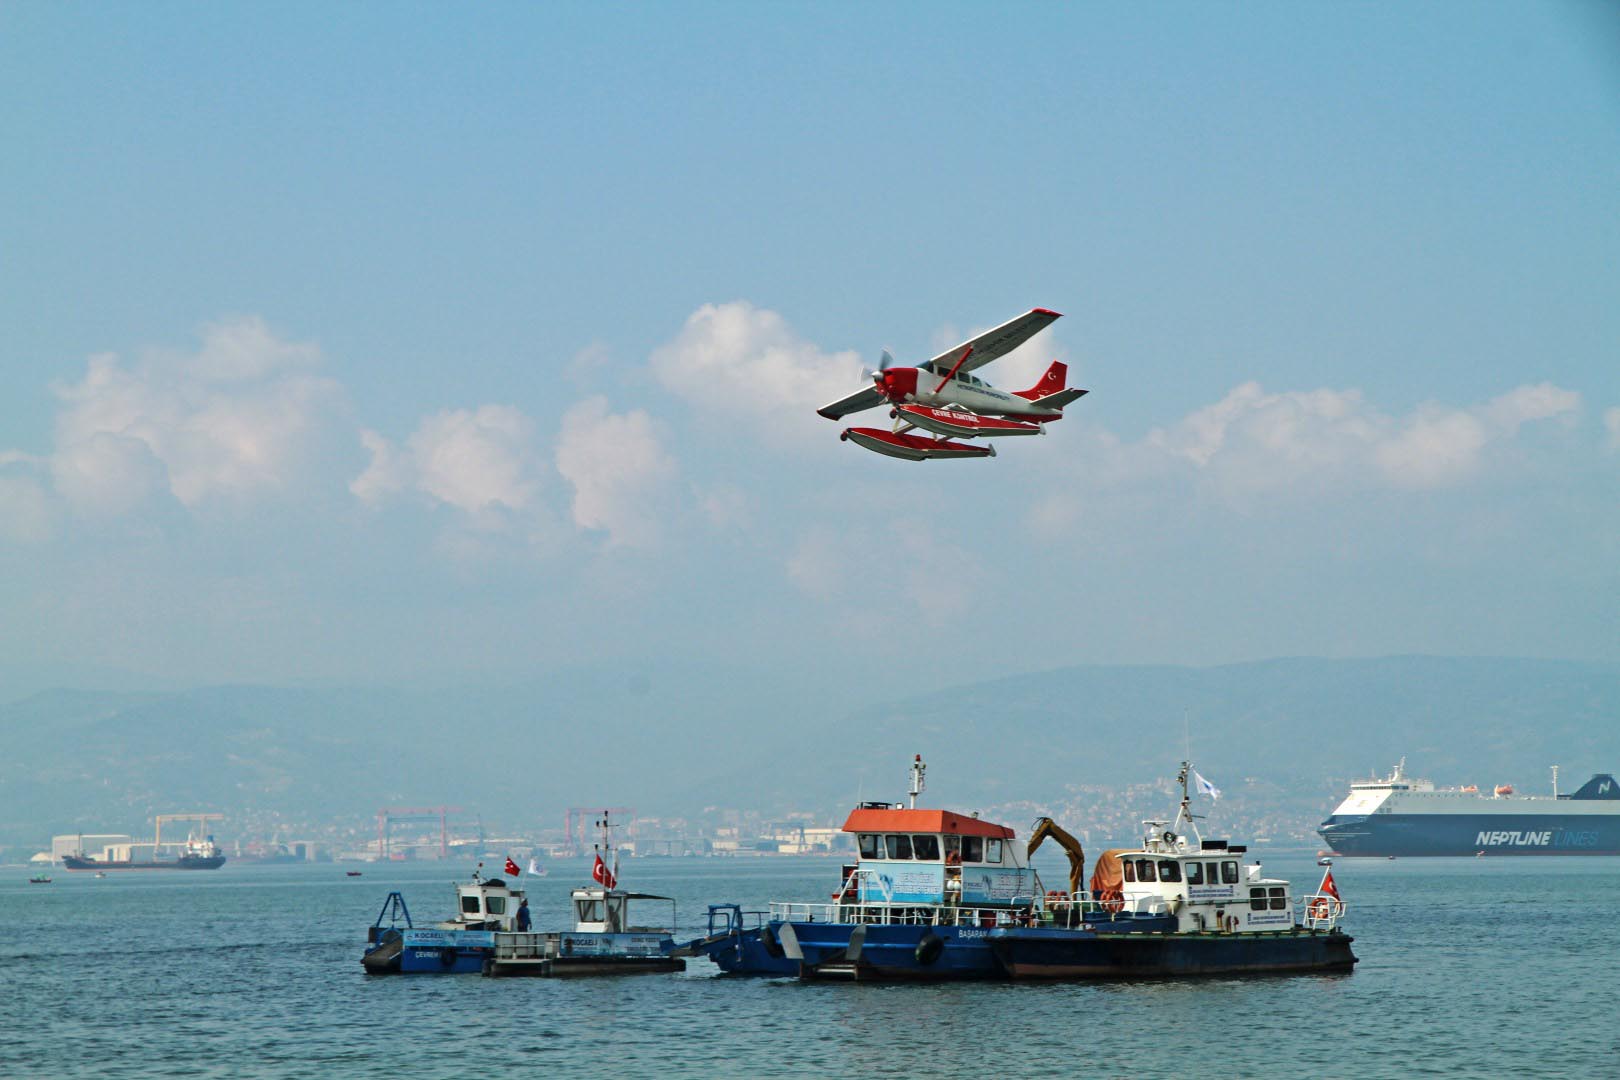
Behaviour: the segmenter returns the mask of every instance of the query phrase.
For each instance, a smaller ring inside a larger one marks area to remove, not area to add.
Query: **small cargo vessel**
[[[441,974],[478,973],[494,977],[657,973],[683,970],[686,964],[674,952],[675,901],[669,897],[627,891],[618,887],[617,859],[605,860],[612,844],[598,844],[592,877],[595,884],[571,891],[572,928],[567,931],[533,932],[524,891],[500,878],[484,878],[476,872],[471,882],[455,885],[457,910],[453,918],[430,927],[415,928],[401,893],[391,892],[370,932],[361,964],[372,974]],[[639,925],[633,915],[668,903],[669,923]],[[605,814],[598,824],[607,838],[612,827]],[[520,870],[509,858],[505,871],[515,878]]]
[[[1182,763],[1182,809],[1173,822],[1147,821],[1141,846],[1104,852],[1093,873],[1090,892],[1081,891],[1085,855],[1078,841],[1049,819],[1039,819],[1026,848],[1015,845],[1013,830],[977,818],[914,806],[925,768],[919,756],[912,765],[911,805],[861,804],[844,825],[857,839],[861,860],[848,868],[831,903],[773,903],[767,913],[747,913],[736,904],[711,906],[709,935],[680,947],[680,954],[709,956],[725,973],[851,979],[1080,979],[1301,971],[1350,971],[1357,960],[1339,923],[1345,909],[1328,870],[1317,893],[1295,896],[1286,880],[1264,876],[1260,863],[1247,859],[1245,847],[1199,837],[1187,790],[1189,763]],[[1070,860],[1069,890],[1046,890],[1026,860],[1048,836],[1063,846]]]
[[[131,842],[109,845],[97,856],[86,855],[81,848],[78,852],[62,855],[63,867],[70,871],[96,871],[98,875],[108,871],[170,870],[215,870],[224,865],[227,858],[212,835],[206,835],[207,822],[221,820],[223,815],[215,813],[158,814],[154,841],[150,844]],[[197,828],[189,833],[185,842],[165,842],[161,839],[163,824],[171,821],[196,822]]]

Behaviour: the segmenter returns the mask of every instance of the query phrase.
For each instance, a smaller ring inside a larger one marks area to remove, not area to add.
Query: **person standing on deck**
[[[516,917],[516,927],[518,932],[523,933],[529,932],[531,925],[531,917],[528,905],[527,898],[521,901]]]

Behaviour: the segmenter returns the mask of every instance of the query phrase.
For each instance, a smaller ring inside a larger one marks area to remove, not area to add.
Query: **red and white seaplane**
[[[1061,316],[1058,312],[1038,307],[916,366],[898,368],[884,351],[879,369],[871,374],[874,384],[820,408],[817,413],[832,420],[888,403],[894,424],[892,430],[864,427],[846,428],[839,437],[884,455],[910,460],[996,456],[993,446],[953,441],[952,437],[965,439],[1044,434],[1046,424],[1062,417],[1064,407],[1086,394],[1087,390],[1066,388],[1067,365],[1055,361],[1031,389],[1010,392],[998,390],[970,373],[1013,350]],[[932,433],[932,437],[910,433],[917,428]]]

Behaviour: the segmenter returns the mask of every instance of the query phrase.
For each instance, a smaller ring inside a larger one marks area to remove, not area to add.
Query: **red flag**
[[[505,873],[510,876],[517,877],[521,872],[520,867],[508,856],[505,863]]]
[[[1325,895],[1330,896],[1336,900],[1342,899],[1338,892],[1331,873],[1331,868],[1324,872],[1324,877],[1319,888],[1318,893]]]
[[[611,889],[616,885],[614,876],[602,859],[599,851],[596,855],[591,877],[606,888]]]

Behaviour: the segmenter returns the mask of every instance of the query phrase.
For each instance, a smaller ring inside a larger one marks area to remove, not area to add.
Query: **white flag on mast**
[[[1207,795],[1213,800],[1217,800],[1220,796],[1220,790],[1200,774],[1194,769],[1193,774],[1197,789],[1202,793]]]

